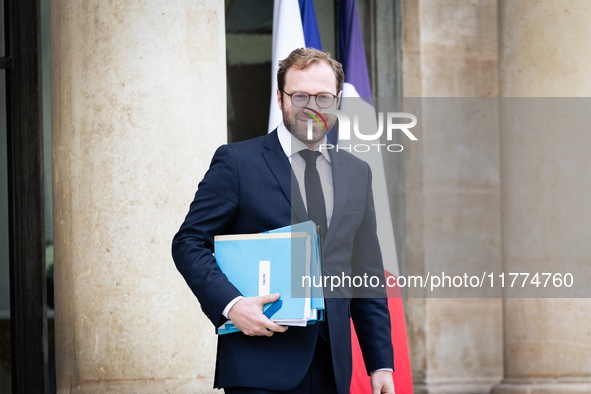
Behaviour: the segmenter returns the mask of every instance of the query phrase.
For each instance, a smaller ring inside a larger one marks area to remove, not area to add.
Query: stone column
[[[216,339],[212,327],[173,264],[170,251],[171,240],[181,223],[215,148],[226,141],[226,111],[224,3],[216,0],[136,1],[102,0],[53,0],[51,4],[51,59],[56,306],[55,310],[58,393],[206,393],[212,391]]]
[[[418,125],[413,130],[419,141],[405,144],[406,274],[427,277],[428,272],[462,273],[472,269],[481,273],[501,269],[499,148],[496,99],[488,99],[497,95],[497,6],[494,0],[460,1],[430,0],[402,0],[403,37],[403,89],[405,97],[425,97],[421,100],[405,99],[405,103],[416,104],[404,110],[418,116]],[[466,289],[460,289],[446,298],[433,298],[427,290],[415,298],[408,298],[407,308],[410,349],[415,393],[487,393],[502,377],[502,301],[498,298],[466,298]]]
[[[561,272],[568,266],[588,271],[591,258],[591,244],[589,240],[589,224],[591,220],[591,207],[587,198],[591,192],[591,161],[589,153],[591,141],[587,125],[576,125],[577,119],[565,119],[561,100],[557,100],[539,113],[541,99],[521,99],[525,105],[505,104],[501,113],[502,208],[504,268],[506,272],[523,268],[546,267],[545,272]],[[591,93],[591,48],[588,43],[591,32],[591,10],[586,0],[543,1],[525,0],[520,1],[500,0],[499,69],[500,95],[506,97],[588,97]],[[493,389],[494,394],[517,393],[591,393],[591,299],[539,298],[535,299],[506,299],[504,306],[504,381]]]

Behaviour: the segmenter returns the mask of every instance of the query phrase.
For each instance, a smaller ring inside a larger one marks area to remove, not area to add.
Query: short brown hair
[[[298,48],[290,53],[287,58],[280,61],[277,76],[278,89],[282,92],[284,87],[286,74],[290,67],[295,67],[301,70],[305,69],[311,65],[323,61],[327,63],[332,69],[336,78],[336,82],[337,94],[341,91],[344,80],[344,74],[341,63],[331,58],[330,53],[321,51],[313,48]]]

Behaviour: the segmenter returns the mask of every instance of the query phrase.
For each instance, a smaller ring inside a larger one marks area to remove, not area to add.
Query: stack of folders
[[[214,237],[214,254],[218,265],[229,280],[245,297],[249,297],[280,293],[279,301],[264,305],[263,313],[270,319],[280,325],[293,326],[305,326],[323,319],[325,306],[321,281],[321,248],[316,224],[312,220],[258,234],[226,235]],[[229,320],[216,330],[219,335],[234,333],[240,330]]]

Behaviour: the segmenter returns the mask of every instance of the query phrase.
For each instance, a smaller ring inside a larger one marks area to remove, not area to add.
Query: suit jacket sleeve
[[[376,217],[371,182],[371,168],[367,166],[369,185],[364,218],[355,235],[354,246],[352,257],[352,267],[353,275],[362,276],[366,273],[368,277],[376,276],[380,279],[379,286],[375,288],[362,289],[361,293],[356,295],[351,302],[351,313],[363,355],[368,375],[379,368],[390,368],[394,369],[390,317],[385,289],[380,285],[385,284],[382,258],[377,233]]]
[[[241,294],[228,280],[226,275],[222,273],[213,256],[214,240],[215,235],[225,234],[235,219],[237,214],[239,201],[239,187],[236,161],[231,147],[225,144],[216,151],[209,168],[204,178],[200,183],[194,199],[190,206],[189,212],[174,239],[172,245],[172,255],[177,268],[199,301],[204,312],[211,321],[217,327],[225,322],[222,312],[229,302]]]

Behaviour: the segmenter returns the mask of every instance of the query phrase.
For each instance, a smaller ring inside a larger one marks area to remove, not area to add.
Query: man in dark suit
[[[323,114],[328,127],[313,126],[312,135],[308,135],[308,113],[338,107],[344,76],[341,65],[326,53],[312,49],[297,49],[281,62],[278,74],[278,101],[283,113],[283,122],[271,134],[248,141],[222,146],[216,151],[208,171],[199,186],[187,217],[173,240],[173,256],[177,267],[200,302],[206,315],[217,328],[229,318],[243,332],[219,336],[214,387],[224,388],[227,393],[324,393],[349,393],[352,369],[350,318],[353,319],[374,393],[394,393],[392,378],[393,358],[387,300],[383,298],[352,297],[350,292],[336,292],[326,299],[326,321],[304,327],[282,327],[263,316],[263,306],[278,299],[279,294],[244,298],[219,269],[212,254],[214,236],[224,234],[257,233],[312,219],[323,228],[323,275],[377,276],[383,285],[383,269],[378,241],[369,165],[346,152],[323,149],[327,132],[336,121],[335,115]]]

